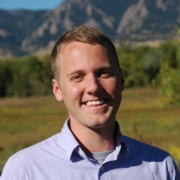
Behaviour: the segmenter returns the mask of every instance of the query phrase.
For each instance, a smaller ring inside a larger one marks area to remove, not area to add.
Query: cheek
[[[114,79],[112,80],[108,82],[107,82],[103,85],[105,90],[110,94],[113,96],[115,95],[119,88],[118,89],[118,84],[116,80],[117,79]]]
[[[73,101],[77,100],[81,98],[82,91],[81,88],[75,85],[70,85],[68,86],[64,86],[63,91],[62,89],[62,94],[64,101],[65,102],[70,101],[70,103]]]

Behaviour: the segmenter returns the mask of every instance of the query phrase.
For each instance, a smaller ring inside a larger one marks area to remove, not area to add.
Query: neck
[[[102,152],[114,149],[115,147],[115,121],[112,122],[104,127],[100,128],[92,129],[83,125],[78,124],[78,125],[70,120],[70,128],[75,137],[80,144],[82,149],[87,152]]]

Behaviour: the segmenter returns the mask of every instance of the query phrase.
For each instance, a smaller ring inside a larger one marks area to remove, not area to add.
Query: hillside
[[[154,1],[146,0],[118,0],[114,1],[96,0],[67,0],[52,11],[30,11],[24,10],[8,11],[0,10],[0,56],[13,55],[18,56],[36,51],[40,49],[51,47],[56,40],[62,35],[62,33],[71,28],[78,25],[88,25],[98,27],[111,37],[112,40],[117,43],[128,42],[142,42],[152,40],[163,40],[167,38],[175,37],[176,33],[176,27],[180,25],[180,0],[158,0]]]

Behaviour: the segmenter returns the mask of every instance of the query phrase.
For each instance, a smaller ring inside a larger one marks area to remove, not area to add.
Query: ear
[[[62,99],[62,96],[61,90],[59,84],[56,79],[52,79],[53,93],[57,101],[62,101],[63,97]]]

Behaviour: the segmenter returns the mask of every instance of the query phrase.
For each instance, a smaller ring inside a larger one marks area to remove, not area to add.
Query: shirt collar
[[[68,118],[65,122],[63,127],[61,131],[62,139],[62,148],[65,149],[65,150],[67,154],[68,159],[71,160],[71,157],[75,149],[76,149],[81,146],[79,144],[77,141],[71,131],[68,124],[69,124],[69,120]]]
[[[108,156],[105,160],[105,162],[113,161],[117,160],[117,159],[120,154],[123,155],[121,154],[126,154],[128,153],[128,149],[127,144],[124,137],[121,133],[119,124],[118,123],[117,121],[116,123],[116,145],[114,151],[108,155]]]
[[[120,126],[118,122],[116,122],[116,147],[120,146],[121,144],[122,146],[124,149],[124,150],[129,151],[128,145],[125,138],[122,134],[120,128]]]
[[[69,117],[65,122],[63,127],[61,131],[62,139],[62,148],[65,149],[65,150],[67,154],[68,160],[71,160],[72,158],[73,153],[75,153],[75,152],[79,154],[79,152],[83,152],[82,151],[78,142],[72,133],[69,127]],[[116,144],[115,153],[117,157],[121,150],[122,151],[127,151],[128,153],[128,147],[124,137],[121,133],[119,124],[117,122],[116,125]]]

